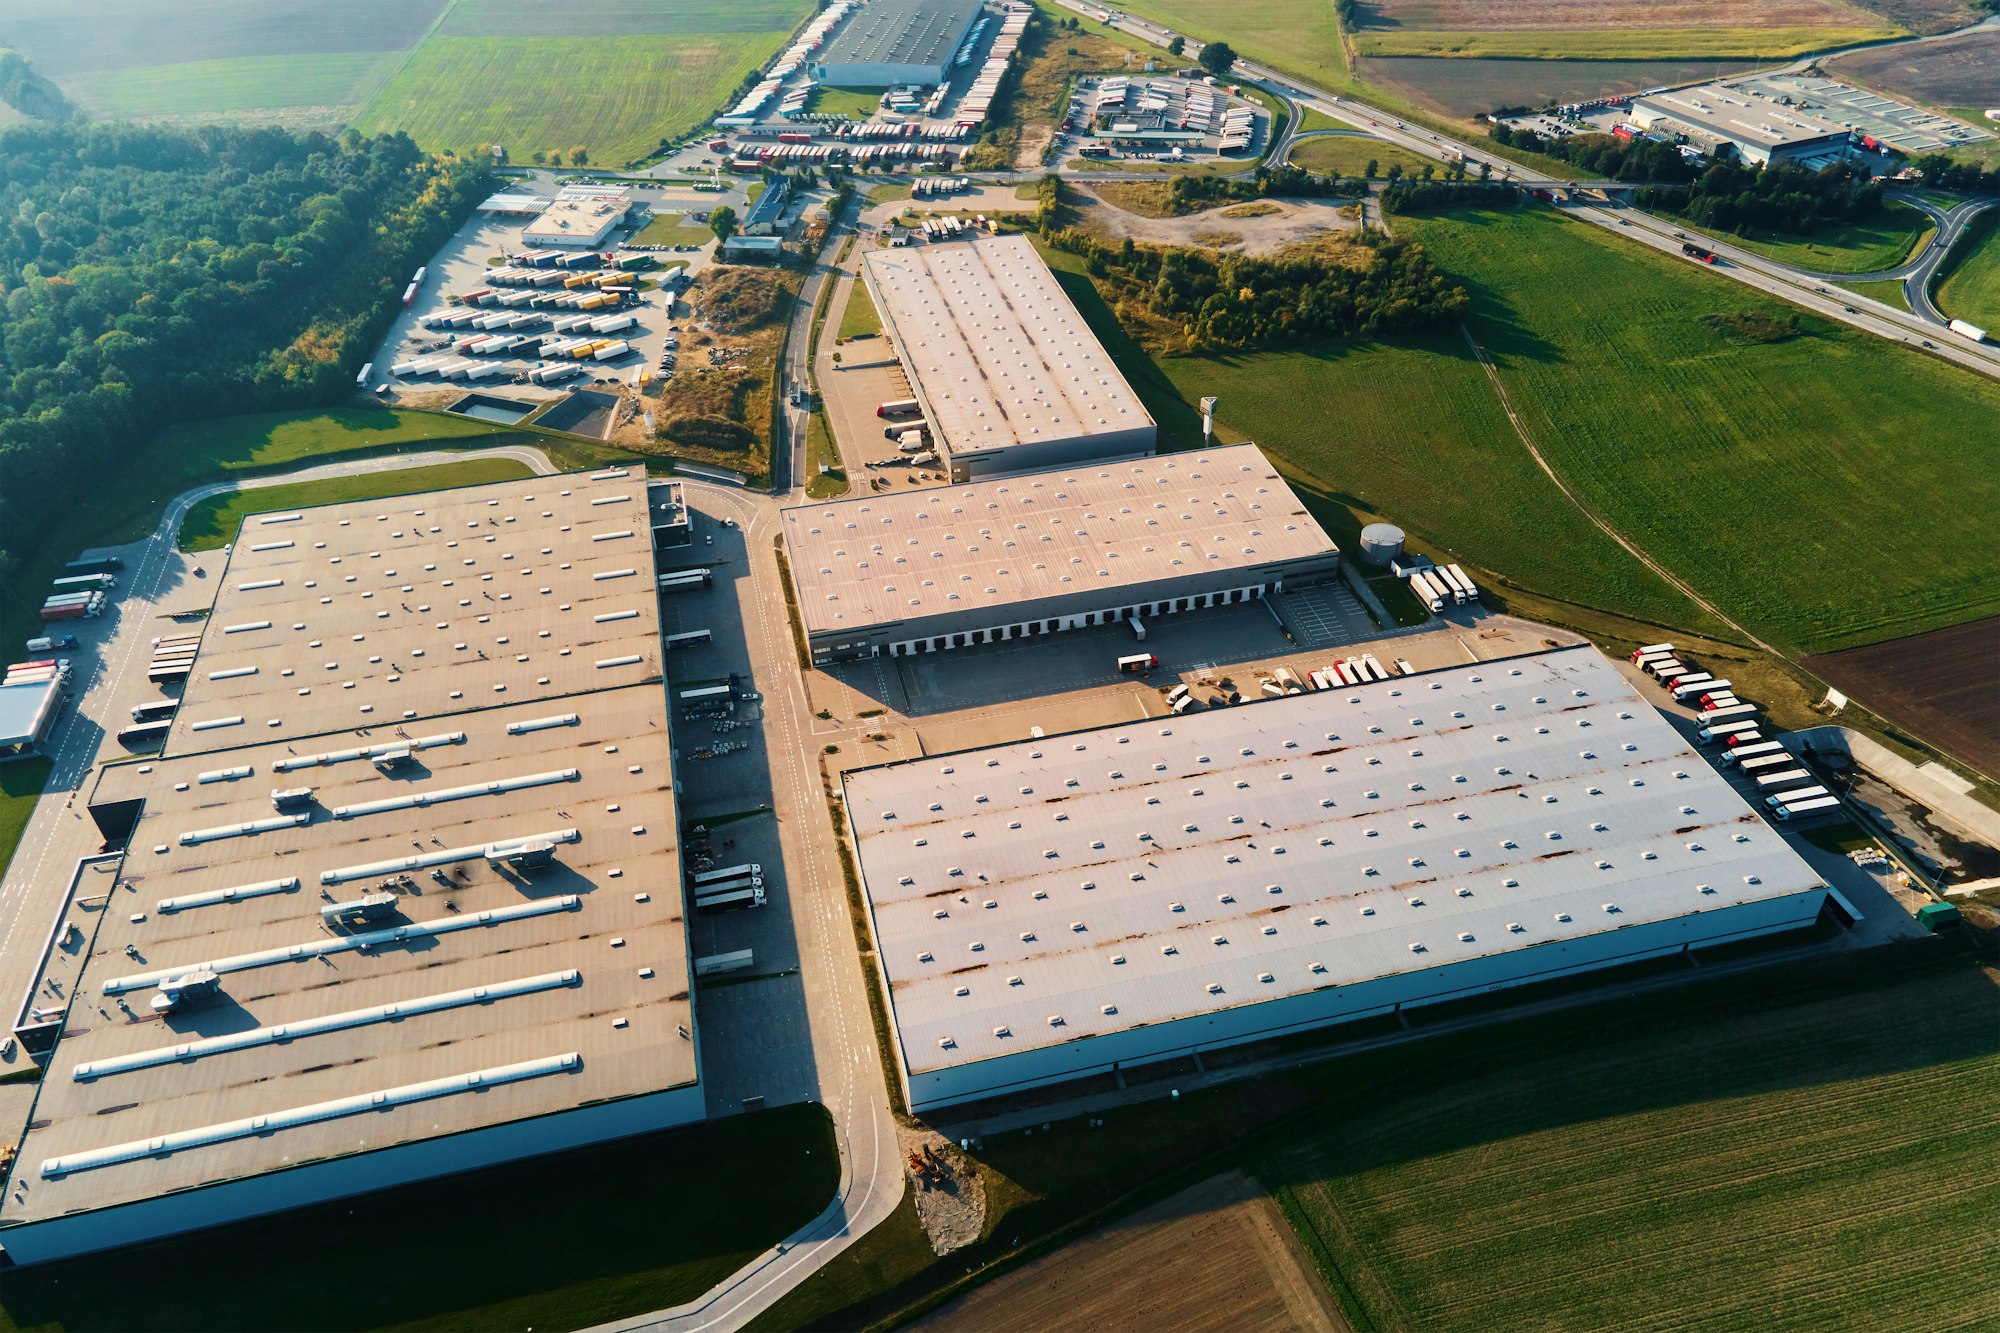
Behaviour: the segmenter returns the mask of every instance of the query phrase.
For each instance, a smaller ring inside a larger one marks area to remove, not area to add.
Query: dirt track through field
[[[1037,1333],[1193,1333],[1222,1329],[1232,1333],[1349,1332],[1277,1205],[1257,1183],[1238,1171],[1202,1182],[1124,1220],[999,1277],[932,1313],[914,1326],[924,1333],[997,1333],[1001,1330],[1033,1330]]]

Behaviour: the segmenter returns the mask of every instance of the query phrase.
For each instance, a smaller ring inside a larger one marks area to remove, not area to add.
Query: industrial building
[[[818,663],[882,654],[905,655],[1020,638],[1258,599],[1266,594],[1336,578],[1340,552],[1259,450],[1247,444],[920,491],[896,492],[782,510],[782,536],[813,658]]]
[[[46,1068],[0,1206],[0,1243],[16,1263],[53,1259],[701,1119],[703,1115],[645,478],[615,469],[251,517],[231,552],[181,717],[161,758],[107,766],[86,797],[89,814],[124,851],[107,904],[63,906],[88,925],[77,979],[29,1015],[48,1036],[27,1045]]]
[[[742,222],[741,233],[747,237],[773,236],[780,231],[780,225],[791,196],[791,176],[783,175],[768,183],[762,194],[750,204]]]
[[[1733,84],[1719,83],[1643,95],[1632,99],[1631,122],[1656,135],[1684,139],[1710,156],[1725,148],[1750,165],[1762,166],[1774,161],[1814,166],[1845,157],[1853,137],[1845,127]]]
[[[1819,916],[1827,886],[1597,651],[1586,646],[859,770],[844,776],[844,797],[894,1033],[897,1071],[915,1112],[1627,962],[1811,925]]]
[[[981,0],[873,0],[859,7],[831,43],[810,62],[807,72],[821,82],[842,87],[878,88],[898,84],[941,84],[947,79],[953,58],[983,8]]]
[[[570,186],[562,189],[551,203],[521,231],[521,240],[528,248],[553,247],[588,250],[602,248],[613,234],[626,220],[631,204],[630,188],[615,186]]]
[[[1154,453],[1158,439],[1155,423],[1026,237],[982,236],[967,243],[873,250],[864,256],[862,279],[907,370],[912,388],[956,482]]]

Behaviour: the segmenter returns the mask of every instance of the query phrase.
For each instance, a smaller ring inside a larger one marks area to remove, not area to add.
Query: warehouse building
[[[1155,423],[1026,237],[1012,234],[957,243],[874,250],[864,256],[862,276],[907,371],[915,398],[947,460],[951,480],[964,481],[1154,453],[1158,438]]]
[[[781,513],[785,550],[815,663],[883,654],[912,655],[1237,603],[1337,577],[1339,551],[1258,449],[1248,444],[931,489],[789,508]]]
[[[231,554],[209,634],[189,684],[195,720],[242,714],[241,725],[175,730],[163,758],[105,767],[87,803],[106,836],[128,840],[109,909],[98,913],[61,1037],[50,1052],[0,1210],[0,1243],[16,1263],[54,1259],[698,1120],[703,1114],[644,478],[618,472],[532,479],[250,519]],[[283,620],[291,632],[247,650],[228,626]],[[623,549],[638,571],[609,578],[600,553]]]
[[[1726,148],[1747,164],[1761,166],[1774,161],[1813,166],[1845,157],[1853,137],[1845,127],[1732,84],[1720,83],[1644,95],[1633,99],[1630,118],[1634,124],[1657,135],[1685,139],[1708,155]]]
[[[807,67],[812,78],[839,87],[878,88],[901,84],[941,84],[947,79],[953,57],[982,11],[982,0],[874,0],[860,7],[831,43]]]
[[[1595,649],[1587,646],[849,772],[842,782],[904,1086],[913,1112],[979,1100],[1120,1068],[1813,924],[1827,891],[1821,880]]]
[[[527,248],[553,247],[590,250],[602,248],[627,217],[631,204],[631,190],[616,186],[570,186],[560,191],[552,203],[521,231],[521,240]]]

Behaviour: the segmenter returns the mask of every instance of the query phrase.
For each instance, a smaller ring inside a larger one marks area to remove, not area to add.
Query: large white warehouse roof
[[[913,1075],[1348,984],[1813,890],[1819,879],[1594,649],[1578,648],[849,773],[846,796],[904,1061]]]
[[[1137,430],[1152,432],[1153,420],[1025,236],[1011,235],[944,244],[872,250],[865,257],[871,286],[940,437],[954,451],[992,451]]]
[[[893,493],[783,510],[785,541],[808,633],[855,629],[957,611],[1018,605],[1089,590],[1106,591],[1185,576],[1272,566],[1335,553],[1334,545],[1257,447],[1248,444],[1083,466],[946,488]]]

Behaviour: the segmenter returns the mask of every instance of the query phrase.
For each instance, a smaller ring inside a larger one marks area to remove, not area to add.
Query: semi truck
[[[762,889],[744,889],[706,899],[697,899],[695,906],[700,912],[716,912],[761,907],[766,905],[766,897]]]
[[[1775,818],[1784,821],[1837,814],[1841,806],[1838,798],[1830,794],[1826,794],[1788,804],[1775,805],[1773,812]]]
[[[54,636],[42,636],[28,640],[24,646],[28,653],[46,653],[76,647],[78,642],[74,634],[62,634]]]
[[[695,958],[693,966],[695,976],[702,977],[725,974],[745,969],[754,965],[754,952],[751,948]]]
[[[878,417],[885,418],[916,413],[920,410],[920,405],[916,399],[903,399],[886,401],[878,404],[876,409]]]
[[[1657,655],[1674,655],[1674,645],[1666,643],[1644,646],[1634,650],[1629,659],[1635,663],[1640,663],[1643,659]]]
[[[65,573],[72,575],[117,573],[125,568],[125,562],[119,557],[102,557],[95,559],[79,559],[68,562],[65,566]]]
[[[1160,665],[1158,657],[1149,653],[1132,654],[1117,658],[1117,668],[1122,673],[1144,673],[1156,668]]]
[[[1986,341],[1987,335],[1985,330],[1966,321],[1959,319],[1951,319],[1948,325],[1950,331],[1975,343],[1982,343]]]
[[[738,865],[694,873],[689,876],[689,883],[695,887],[726,882],[739,877],[754,877],[761,883],[762,867],[757,863],[745,863]]]
[[[1719,763],[1726,766],[1756,757],[1784,752],[1784,748],[1780,742],[1767,740],[1729,747],[1718,759]]]
[[[1758,730],[1759,723],[1746,717],[1704,719],[1705,724],[1697,732],[1697,739],[1702,743],[1725,742],[1732,736]],[[1754,708],[1746,707],[1746,712],[1754,712]]]

